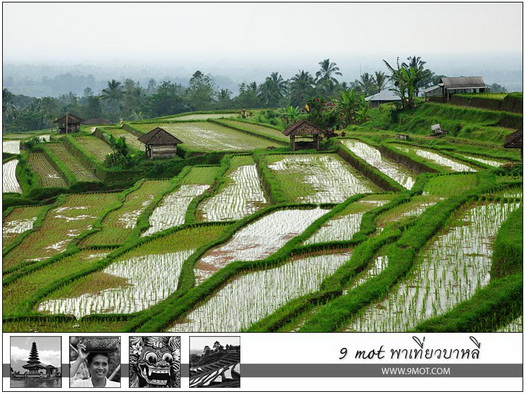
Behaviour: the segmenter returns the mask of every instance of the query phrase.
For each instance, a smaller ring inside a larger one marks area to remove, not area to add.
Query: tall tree
[[[375,85],[376,91],[375,93],[379,93],[380,91],[384,90],[388,82],[388,77],[386,73],[380,71],[376,71],[373,77]]]
[[[307,100],[314,95],[315,89],[314,91],[315,81],[312,75],[308,72],[301,69],[298,73],[291,78],[289,86],[290,104],[295,107],[296,106],[304,106]]]
[[[252,82],[248,84],[242,82],[239,86],[239,94],[234,101],[238,107],[245,108],[259,108],[262,106],[261,101],[258,95],[259,89],[256,82]]]
[[[100,96],[103,102],[107,104],[109,114],[111,119],[115,120],[119,117],[120,113],[120,106],[124,93],[124,91],[121,83],[113,79],[110,81],[108,81],[108,85],[106,89],[102,89]]]
[[[264,106],[269,107],[275,107],[279,106],[287,91],[287,83],[278,72],[273,72],[270,76],[266,78],[265,82],[260,86],[259,94],[261,99]]]
[[[354,90],[346,90],[340,92],[339,97],[334,100],[335,107],[334,110],[337,114],[339,128],[344,128],[350,124],[357,123],[364,121],[369,107],[364,95],[358,93]]]
[[[205,110],[211,108],[214,101],[214,97],[216,96],[216,88],[214,82],[211,77],[204,75],[199,69],[190,77],[189,86],[186,91],[186,101],[192,110]]]
[[[418,83],[424,78],[429,75],[429,71],[424,68],[425,63],[418,57],[408,57],[409,62],[405,63],[399,64],[399,58],[397,58],[396,68],[392,67],[385,59],[384,62],[391,73],[390,79],[394,82],[394,86],[391,90],[395,92],[401,99],[402,107],[405,108],[410,109],[414,107],[414,99],[417,95],[418,89]]]
[[[316,81],[317,93],[322,94],[326,98],[328,98],[334,94],[337,89],[339,83],[335,76],[335,75],[342,76],[342,74],[337,66],[335,62],[330,62],[330,59],[326,59],[318,63],[322,68],[316,72]]]
[[[360,80],[358,80],[359,91],[363,93],[366,96],[377,93],[376,90],[376,82],[373,76],[367,72],[365,72],[360,76]]]

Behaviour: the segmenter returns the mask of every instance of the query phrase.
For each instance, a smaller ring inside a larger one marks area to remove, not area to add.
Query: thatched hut
[[[84,120],[77,116],[72,114],[66,113],[66,115],[58,119],[53,122],[58,124],[58,132],[61,134],[65,134],[69,133],[78,132],[80,128],[80,123]]]
[[[291,125],[286,128],[283,132],[284,135],[290,137],[291,148],[293,151],[301,149],[305,149],[314,148],[318,150],[320,149],[320,144],[321,136],[324,132],[324,131],[305,120],[302,120]],[[303,141],[296,141],[300,139]]]
[[[149,159],[175,157],[177,150],[177,145],[183,143],[179,139],[161,128],[157,127],[146,134],[138,138],[138,140],[146,145],[146,154]]]

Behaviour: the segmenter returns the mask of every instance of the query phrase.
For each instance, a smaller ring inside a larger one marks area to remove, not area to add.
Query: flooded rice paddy
[[[491,244],[504,219],[520,204],[496,203],[474,205],[466,209],[456,226],[448,229],[448,231],[436,237],[422,253],[411,274],[392,290],[387,299],[366,307],[347,327],[346,331],[369,332],[402,332],[410,330],[424,320],[443,313],[451,309],[458,303],[470,298],[478,288],[486,286],[490,279],[491,258],[492,254]]]
[[[167,331],[178,332],[237,332],[271,313],[284,304],[295,298],[318,290],[323,279],[330,275],[339,267],[351,258],[351,252],[337,254],[317,256],[296,259],[276,268],[244,274],[229,283],[220,290],[210,299],[183,318],[181,322],[172,327]]]
[[[416,173],[394,161],[383,157],[379,150],[375,148],[357,140],[350,139],[346,140],[341,140],[341,143],[349,149],[356,155],[381,172],[385,174],[404,187],[410,190],[415,183]]]
[[[275,252],[291,239],[304,231],[309,225],[329,210],[317,208],[315,209],[289,209],[279,210],[263,217],[239,230],[228,242],[209,251],[196,263],[195,268],[196,283],[200,283],[215,273],[216,271],[234,261],[251,261],[263,259]]]

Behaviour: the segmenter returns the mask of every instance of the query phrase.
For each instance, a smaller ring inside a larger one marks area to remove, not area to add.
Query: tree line
[[[53,121],[68,112],[86,119],[101,118],[114,122],[121,120],[138,120],[193,111],[255,108],[285,108],[291,120],[295,113],[307,105],[314,112],[319,105],[346,108],[343,125],[360,120],[365,97],[389,88],[401,97],[403,109],[413,107],[415,98],[422,89],[436,85],[443,75],[437,75],[425,67],[425,62],[419,57],[413,56],[401,63],[398,58],[395,67],[384,61],[390,74],[380,71],[362,73],[360,78],[347,83],[339,80],[342,74],[336,63],[326,59],[319,62],[319,69],[315,74],[302,70],[286,81],[279,72],[272,72],[262,83],[252,82],[239,84],[239,94],[233,98],[231,90],[219,88],[211,77],[198,70],[194,72],[187,86],[169,81],[158,82],[151,78],[146,87],[129,78],[121,82],[113,79],[96,95],[89,86],[85,88],[82,96],[71,93],[55,97],[37,98],[13,94],[7,89],[3,88],[3,131],[12,132],[43,129],[53,126]]]

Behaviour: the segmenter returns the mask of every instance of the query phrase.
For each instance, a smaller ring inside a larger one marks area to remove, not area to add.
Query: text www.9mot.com
[[[450,375],[451,371],[449,367],[382,367],[381,370],[382,375],[398,376],[409,375],[427,376],[438,375]]]

